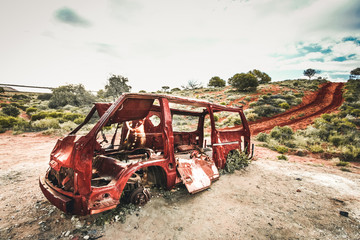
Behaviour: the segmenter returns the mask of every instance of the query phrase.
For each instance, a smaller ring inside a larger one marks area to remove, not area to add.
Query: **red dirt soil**
[[[319,90],[313,94],[307,95],[303,98],[303,103],[298,106],[291,109],[290,110],[272,117],[265,118],[249,123],[252,135],[255,135],[261,132],[268,132],[276,126],[290,126],[293,130],[304,129],[309,125],[313,123],[314,119],[325,113],[333,112],[343,103],[342,90],[344,83],[334,83],[330,82],[321,86]]]

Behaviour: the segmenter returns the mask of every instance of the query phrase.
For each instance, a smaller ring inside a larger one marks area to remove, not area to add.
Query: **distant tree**
[[[247,73],[237,73],[232,77],[228,79],[228,83],[239,91],[249,91],[256,90],[256,89],[259,84],[257,79],[254,75]]]
[[[4,93],[5,91],[6,90],[2,87],[0,87],[0,93]]]
[[[132,87],[127,84],[129,79],[120,75],[111,75],[109,79],[108,78],[108,82],[105,87],[105,97],[113,97],[114,99],[118,98],[121,94],[126,92],[130,92],[131,88]]]
[[[3,113],[9,116],[16,117],[20,114],[20,112],[18,108],[12,105],[8,105],[4,107],[3,106],[2,111]]]
[[[48,106],[52,108],[62,107],[68,104],[70,105],[77,106],[89,105],[93,103],[95,101],[95,97],[89,91],[85,90],[85,87],[81,84],[76,85],[74,84],[69,84],[52,89],[52,96],[50,99]]]
[[[321,73],[319,72],[321,71],[313,69],[309,68],[309,69],[304,70],[303,74],[305,74],[303,75],[309,77],[309,81],[311,78],[312,77],[317,73]]]
[[[140,90],[139,93],[146,93],[146,91],[144,90]]]
[[[37,97],[38,100],[50,100],[52,96],[52,93],[42,93],[44,94],[39,94]]]
[[[211,87],[225,87],[226,83],[225,80],[224,80],[217,76],[212,77],[209,81],[208,86]]]
[[[267,74],[265,72],[261,72],[260,70],[255,69],[247,73],[251,74],[256,77],[259,83],[259,84],[263,84],[271,82],[271,77]]]
[[[182,86],[182,88],[187,89],[192,89],[190,90],[201,88],[202,86],[203,85],[195,80],[189,80],[187,84],[188,85]]]
[[[177,91],[181,91],[181,89],[179,88],[173,88],[172,87],[171,92]]]
[[[103,99],[104,97],[105,99],[105,91],[103,89],[99,89],[101,90],[98,90],[96,94],[97,98]]]
[[[167,91],[171,88],[168,86],[162,86],[163,93],[164,92],[169,92]]]
[[[351,70],[350,75],[350,79],[360,79],[360,68],[356,68],[356,69]]]

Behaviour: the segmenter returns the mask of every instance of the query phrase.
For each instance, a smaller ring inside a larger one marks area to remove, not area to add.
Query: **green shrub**
[[[338,166],[345,167],[349,165],[349,162],[341,161],[337,163],[336,162],[336,166]]]
[[[276,149],[276,151],[282,154],[287,153],[288,152],[288,148],[284,146],[278,146],[274,149]]]
[[[284,144],[286,147],[293,148],[297,147],[296,143],[295,143],[292,141],[285,141]]]
[[[17,100],[25,100],[30,98],[30,97],[23,94],[16,94],[12,96],[12,99]]]
[[[217,122],[218,122],[219,118],[219,116],[218,115],[214,115],[214,121]]]
[[[232,173],[236,170],[239,170],[249,165],[251,160],[250,160],[246,154],[236,149],[230,152],[227,157],[225,166],[224,171],[228,173]]]
[[[268,138],[268,135],[265,133],[262,132],[260,133],[256,136],[256,140],[263,142],[267,142]]]
[[[243,73],[238,73],[233,76],[234,77],[229,78],[228,82],[231,86],[235,88],[239,91],[251,91],[256,90],[256,89],[259,84],[256,77],[251,74]]]
[[[12,130],[18,133],[18,134],[23,132],[26,131],[31,131],[32,129],[30,122],[27,121],[21,118],[18,118],[16,123],[14,123]]]
[[[351,111],[351,115],[358,117],[360,117],[360,109],[355,109]]]
[[[26,112],[29,116],[33,113],[37,111],[37,108],[35,107],[30,107],[26,109]]]
[[[288,158],[284,155],[283,154],[278,156],[277,155],[278,160],[288,160]]]
[[[340,160],[345,161],[360,161],[360,148],[355,147],[355,146],[350,145],[345,148],[340,155]]]
[[[73,122],[76,124],[81,124],[83,121],[84,123],[85,117],[78,117],[80,118],[76,118]]]
[[[322,153],[324,152],[323,148],[319,145],[312,145],[309,147],[309,151],[313,153]]]
[[[340,170],[346,172],[351,172],[351,170],[345,167],[341,167]]]
[[[252,108],[253,108],[257,106],[258,105],[257,102],[252,102],[248,105]]]
[[[19,123],[18,122],[22,121],[26,121],[25,120],[11,116],[0,116],[0,128],[6,129],[10,129],[11,128],[15,125]]]
[[[329,137],[329,141],[336,147],[340,146],[343,142],[343,137],[342,137],[338,135],[334,135],[336,136],[331,136]]]
[[[284,110],[278,107],[275,107],[271,105],[267,104],[263,105],[254,107],[254,111],[258,116],[263,117],[269,117],[279,113],[283,112]]]
[[[256,121],[259,117],[256,113],[250,112],[247,114],[246,113],[246,117],[248,121]]]
[[[287,141],[293,139],[294,137],[294,133],[292,129],[290,127],[286,126],[282,127],[276,126],[276,127],[272,129],[270,133],[270,137],[280,141],[281,142]]]
[[[40,120],[46,118],[48,115],[48,113],[44,111],[42,111],[36,114],[34,114],[31,116],[31,120],[34,121]]]
[[[279,104],[279,108],[280,107],[284,109],[289,109],[290,107],[290,105],[286,102],[282,102],[284,103]]]
[[[9,104],[24,111],[26,110],[26,107],[25,106],[15,102],[13,102]]]
[[[52,128],[55,129],[60,129],[59,121],[56,119],[48,118],[44,118],[46,119],[43,119],[32,122],[32,127],[36,130],[44,130]]]
[[[251,96],[247,96],[243,99],[248,102],[252,100],[252,97]]]
[[[66,121],[68,122],[65,122],[60,126],[62,131],[67,132],[69,132],[76,128],[77,126],[74,122],[70,121]]]
[[[78,85],[74,85],[70,84],[70,85],[61,86],[52,90],[53,93],[48,106],[52,108],[62,107],[68,104],[71,105],[76,106],[80,106],[89,105],[93,103],[95,99],[95,98],[90,92],[85,90],[84,86],[80,84]]]
[[[336,116],[332,114],[323,114],[322,113],[321,118],[328,122],[330,122],[332,119],[333,118]]]
[[[46,93],[38,95],[37,99],[40,100],[50,100],[52,96],[52,94],[50,93]]]
[[[9,116],[16,117],[20,114],[20,112],[18,108],[14,106],[10,105],[3,107],[2,110],[3,113]]]

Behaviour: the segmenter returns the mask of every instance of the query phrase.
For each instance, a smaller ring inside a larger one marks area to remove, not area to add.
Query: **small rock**
[[[340,215],[345,217],[349,217],[349,213],[345,211],[340,211],[340,213],[339,211]]]
[[[88,239],[91,237],[88,235],[84,236],[83,238],[87,240]]]
[[[302,181],[302,178],[296,178],[297,181]]]
[[[299,189],[297,189],[296,192],[301,192],[301,190]]]
[[[66,237],[68,237],[70,235],[70,231],[68,231],[63,235]]]

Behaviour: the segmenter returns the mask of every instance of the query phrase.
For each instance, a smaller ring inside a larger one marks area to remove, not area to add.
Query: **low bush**
[[[283,112],[284,110],[278,107],[275,107],[271,105],[267,104],[263,105],[254,107],[254,113],[261,117],[269,117],[279,113]]]
[[[288,158],[284,155],[283,154],[278,156],[277,155],[278,160],[288,160]]]
[[[290,107],[290,105],[286,102],[282,103],[281,104],[280,102],[279,107],[285,109],[289,109]]]
[[[337,163],[336,162],[336,166],[338,166],[345,167],[349,165],[349,162],[341,161]]]
[[[312,145],[309,147],[309,151],[313,153],[323,153],[324,151],[324,149],[319,145]]]
[[[335,147],[339,147],[343,142],[343,137],[338,135],[333,135],[335,136],[330,136],[329,138],[329,142],[331,142]]]
[[[50,93],[46,93],[38,95],[37,99],[40,100],[50,100],[52,96],[52,94]]]
[[[59,111],[42,111],[32,115],[31,118],[32,121],[35,121],[47,118],[52,118],[57,119],[62,123],[68,121],[73,121],[78,118],[82,118],[85,116],[83,115],[78,113],[62,112],[58,110]]]
[[[236,149],[232,151],[228,154],[224,171],[228,173],[232,173],[236,170],[239,170],[249,165],[251,161],[246,154]]]
[[[263,142],[267,142],[268,138],[268,135],[265,133],[262,132],[260,133],[256,136],[256,140]]]
[[[8,116],[0,116],[0,128],[4,129],[4,130],[13,128],[16,125],[24,125],[24,122],[27,122],[23,119],[18,117]]]
[[[256,121],[259,117],[256,113],[252,112],[250,112],[246,114],[246,117],[248,121]]]
[[[33,115],[31,114],[37,111],[37,108],[35,107],[30,107],[26,109],[26,114],[30,116],[31,115]]]
[[[280,141],[282,143],[286,141],[290,140],[294,138],[294,133],[292,129],[290,127],[286,126],[282,127],[277,126],[271,130],[270,135],[273,138]]]
[[[13,102],[9,104],[15,107],[24,111],[26,110],[26,106],[23,105],[15,102]]]
[[[25,100],[31,98],[29,96],[22,94],[16,94],[12,96],[12,99],[16,101],[17,100]]]
[[[284,146],[278,146],[274,149],[276,149],[276,151],[282,154],[287,153],[288,152],[288,148]]]
[[[345,161],[360,161],[360,148],[359,148],[355,146],[349,145],[341,152],[340,156],[340,160]]]
[[[3,107],[2,110],[3,113],[9,116],[16,117],[20,114],[20,112],[18,108],[14,106],[10,105]]]
[[[83,121],[84,123],[85,117],[78,117],[80,118],[76,118],[73,122],[76,124],[81,124]]]
[[[31,123],[32,127],[36,130],[44,130],[52,128],[53,129],[60,129],[59,121],[56,119],[48,118],[44,118],[46,119],[41,119],[33,122]]]

